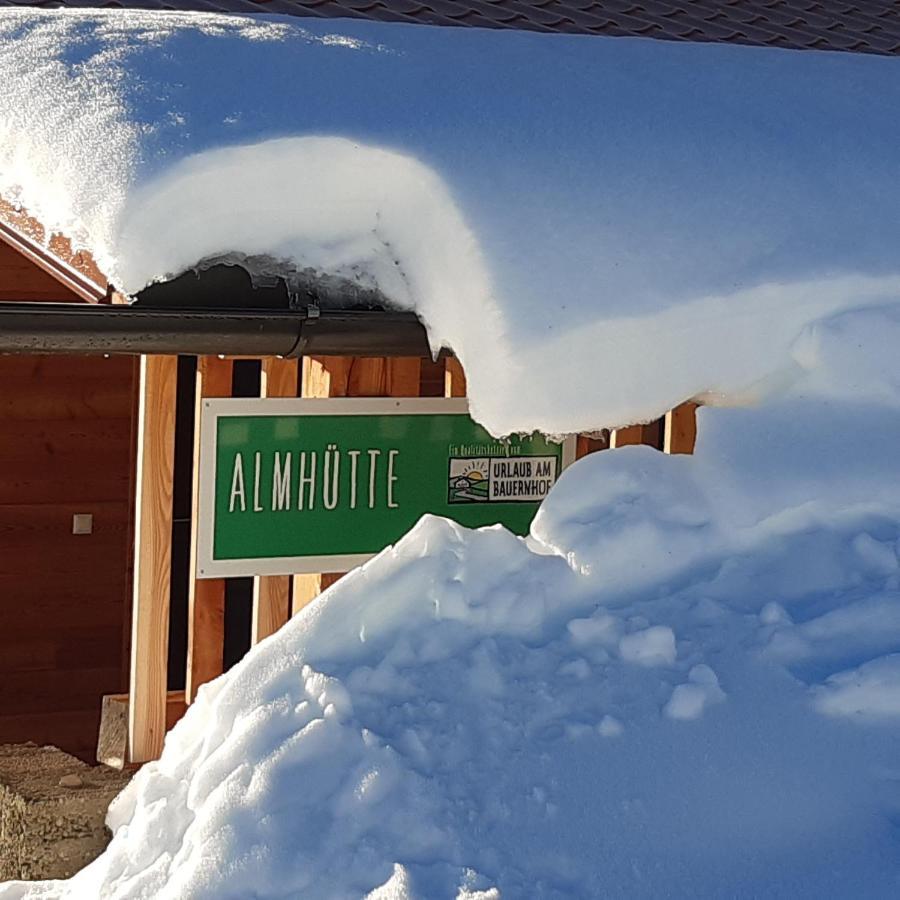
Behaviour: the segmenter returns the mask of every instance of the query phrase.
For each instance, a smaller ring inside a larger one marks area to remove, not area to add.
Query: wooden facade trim
[[[129,727],[130,762],[142,762],[157,758],[161,752],[165,733],[168,645],[174,463],[175,409],[177,397],[177,358],[168,356],[146,356],[141,358],[137,445],[137,477],[135,507],[135,547],[131,653]]]
[[[446,357],[444,361],[444,395],[449,398],[463,398],[467,396],[467,381],[461,364],[457,358],[453,357]]]
[[[107,298],[107,286],[104,278],[102,285],[87,276],[64,259],[58,256],[26,234],[19,231],[0,218],[0,241],[9,246],[29,261],[52,277],[80,300],[91,303],[101,303]],[[72,244],[65,242],[70,250]]]
[[[251,632],[251,646],[256,644],[272,634],[285,624],[290,615],[291,576],[258,576],[254,578],[253,589]],[[262,360],[260,391],[261,397],[298,397],[300,374],[298,360],[270,357]]]
[[[695,446],[697,431],[696,416],[698,404],[694,402],[686,402],[671,410],[665,416],[665,427],[664,452],[671,454],[693,454]]]
[[[197,573],[200,437],[200,422],[203,398],[231,397],[233,364],[231,360],[212,356],[198,358],[195,389],[194,438],[192,474],[192,517],[190,551],[190,569],[188,591],[188,623],[185,695],[188,705],[193,701],[200,686],[223,673],[225,597],[226,584],[224,579],[198,579]]]

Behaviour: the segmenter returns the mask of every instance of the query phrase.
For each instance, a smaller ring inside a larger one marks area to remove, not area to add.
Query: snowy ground
[[[105,855],[69,883],[0,888],[0,898],[474,898],[509,897],[748,898],[897,897],[900,890],[900,490],[896,449],[900,444],[900,318],[891,306],[824,320],[797,343],[793,383],[765,408],[701,410],[698,455],[669,458],[646,447],[588,456],[563,475],[524,541],[496,528],[472,533],[442,519],[426,518],[401,542],[344,580],[226,675],[207,687],[168,739],[162,760],[143,769],[109,814],[116,836]]]

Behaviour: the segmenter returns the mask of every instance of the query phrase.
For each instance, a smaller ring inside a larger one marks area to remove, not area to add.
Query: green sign
[[[201,431],[198,573],[201,577],[278,574],[344,570],[364,561],[401,537],[426,513],[443,515],[471,528],[500,523],[519,534],[526,534],[538,506],[571,458],[572,442],[556,443],[540,436],[496,440],[468,417],[466,400],[416,398],[407,400],[349,398],[321,400],[203,400]]]

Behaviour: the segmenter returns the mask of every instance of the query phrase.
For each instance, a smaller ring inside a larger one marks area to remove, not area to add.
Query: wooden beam
[[[696,440],[696,412],[699,404],[692,402],[685,402],[667,413],[665,417],[664,442],[664,452],[672,454],[693,454]]]
[[[467,397],[467,384],[465,375],[462,367],[458,359],[454,357],[448,357],[444,359],[445,365],[445,389],[444,393],[446,397]]]
[[[200,686],[221,674],[223,670],[225,579],[197,579],[200,429],[200,421],[203,398],[230,397],[232,389],[232,363],[215,356],[199,357],[195,386],[195,406],[192,481],[192,510],[188,610],[188,631],[185,696],[188,705],[193,701]]]
[[[177,385],[177,358],[173,356],[143,356],[140,368],[140,394],[137,435],[137,476],[135,506],[135,550],[130,679],[129,740],[131,762],[142,762],[157,758],[162,750],[165,731],[169,615],[175,420]]]
[[[104,695],[102,699],[99,733],[96,754],[97,763],[121,770],[129,761],[128,727],[130,698],[128,694]],[[165,698],[165,731],[171,730],[187,709],[183,691],[168,691]]]
[[[421,360],[416,357],[375,358],[337,357],[304,357],[301,382],[301,396],[306,397],[406,397],[419,395],[421,375]],[[316,573],[293,576],[292,593],[292,613],[294,616],[324,590],[338,580],[342,573]]]
[[[253,607],[251,629],[251,644],[255,644],[277,631],[289,619],[291,581],[290,576],[265,576],[254,578],[253,591]],[[268,356],[262,362],[260,392],[262,397],[297,397],[299,388],[299,370],[298,361]]]

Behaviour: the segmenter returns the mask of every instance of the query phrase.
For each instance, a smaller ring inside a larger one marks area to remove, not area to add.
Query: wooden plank
[[[0,455],[5,474],[0,483],[0,623],[0,741],[10,738],[4,728],[14,704],[26,711],[16,716],[17,723],[35,729],[24,738],[40,741],[47,732],[41,718],[60,720],[55,708],[76,706],[71,719],[78,727],[51,734],[49,739],[68,752],[77,751],[97,714],[102,694],[128,687],[129,659],[122,637],[132,626],[128,601],[131,533],[132,410],[137,404],[135,359],[65,356],[0,357]],[[91,535],[72,535],[72,517],[79,512],[94,516]]]
[[[128,499],[129,503],[128,510],[129,534],[126,546],[126,590],[123,595],[124,599],[121,644],[122,650],[121,663],[123,674],[123,683],[128,685],[131,653],[131,624],[134,589],[134,578],[135,518],[135,509],[138,473],[137,465],[140,388],[140,375],[141,357],[135,356],[130,358],[131,365],[129,378],[123,382],[130,385],[131,403],[131,444],[128,462],[129,480]],[[177,374],[176,376],[176,394],[177,392]]]
[[[303,357],[301,393],[303,397],[341,397],[345,396],[374,397],[382,396],[406,397],[419,395],[421,372],[421,360],[417,357],[375,358],[326,357]],[[343,573],[299,574],[292,577],[292,615],[296,615],[318,595],[337,581]]]
[[[4,380],[8,378],[28,380],[37,379],[56,383],[60,390],[68,391],[74,382],[93,381],[98,384],[111,379],[126,379],[133,369],[134,357],[120,356],[107,357],[83,355],[24,354],[0,357],[0,367]]]
[[[128,694],[113,694],[103,696],[102,700],[96,752],[96,762],[121,770],[128,759],[128,733],[127,724],[129,713],[130,700]],[[184,691],[168,691],[166,697],[166,730],[170,730],[184,714],[187,708]]]
[[[195,408],[192,489],[192,516],[188,608],[188,632],[185,695],[188,705],[193,701],[200,686],[221,674],[223,670],[225,579],[200,579],[196,578],[197,562],[199,486],[200,420],[203,398],[230,397],[232,390],[232,361],[208,355],[198,359],[195,387]]]
[[[37,709],[47,712],[71,710],[99,706],[100,698],[105,694],[117,691],[121,686],[121,672],[117,659],[113,665],[68,670],[62,678],[56,670],[43,670],[7,672],[2,675],[2,709],[4,715],[26,714]]]
[[[445,372],[444,393],[446,397],[467,397],[467,387],[466,378],[461,364],[457,358],[448,356],[445,360]]]
[[[18,469],[30,463],[45,465],[57,464],[66,467],[71,475],[69,466],[76,463],[82,465],[88,460],[99,467],[127,457],[130,447],[130,418],[119,419],[99,418],[80,418],[72,420],[17,420],[14,424],[7,419],[0,431],[0,465]]]
[[[83,536],[71,535],[71,516],[79,512],[90,512],[94,514],[94,531],[90,538],[103,537],[119,539],[128,531],[128,504],[124,501],[108,501],[91,504],[86,509],[83,504],[64,501],[50,504],[38,503],[0,505],[0,537],[4,540],[14,540],[19,537],[44,542],[61,538],[71,539],[73,546],[78,546],[81,552],[89,551],[95,542],[91,540],[86,542]]]
[[[88,281],[96,285],[98,295],[107,290],[107,280],[88,251],[82,249],[74,250],[69,239],[59,234],[52,234],[48,242],[43,225],[22,207],[0,197],[0,221],[14,229],[20,237],[31,241],[37,248],[48,246],[51,254],[61,261],[63,265],[72,267]]]
[[[617,448],[635,445],[644,445],[652,447],[658,450],[663,450],[663,441],[664,419],[659,419],[646,423],[613,430],[610,434],[610,448]]]
[[[0,420],[7,422],[26,420],[75,420],[90,417],[102,419],[126,419],[130,417],[130,398],[118,380],[123,377],[130,381],[130,370],[122,377],[117,369],[111,368],[108,377],[98,378],[78,378],[74,375],[67,385],[56,385],[63,390],[56,390],[43,379],[12,377],[6,375],[4,366],[0,365],[0,379],[2,379],[3,391],[0,395]]]
[[[260,393],[262,397],[297,397],[299,393],[299,383],[300,373],[298,360],[275,357],[266,357],[261,362]]]
[[[251,645],[255,644],[272,634],[288,621],[290,613],[290,599],[291,581],[290,576],[268,576],[254,578],[253,591],[253,607],[251,627]],[[297,397],[300,377],[298,361],[269,357],[262,360],[260,391],[262,397]]]
[[[301,380],[301,396],[309,398],[322,398],[347,396],[351,366],[354,360],[349,357],[304,357],[302,361]]]
[[[24,463],[11,472],[5,472],[0,481],[0,504],[54,503],[54,498],[65,497],[66,501],[80,504],[113,501],[127,493],[131,484],[129,473],[122,467],[108,468],[94,467],[92,463],[86,466],[82,457],[77,467],[56,465],[49,468],[43,467],[36,462]],[[127,462],[127,457],[119,461]]]
[[[302,374],[301,397],[399,397],[418,396],[421,362],[417,357],[380,358],[376,357],[356,357],[304,357]]]
[[[639,445],[643,443],[644,429],[642,425],[634,425],[613,430],[610,437],[610,447],[614,449],[626,446]]]
[[[692,454],[696,443],[696,412],[699,404],[692,402],[685,402],[667,413],[665,417],[664,442],[664,452],[672,454]]]
[[[67,528],[61,539],[55,529],[45,532],[34,530],[11,538],[6,534],[0,535],[5,570],[0,578],[0,671],[21,670],[37,667],[52,668],[64,679],[63,670],[109,664],[119,666],[123,676],[119,682],[127,685],[127,669],[122,669],[122,627],[126,612],[124,598],[129,585],[126,570],[128,530],[123,522],[120,532],[109,535],[71,535],[71,515],[63,514]],[[50,506],[42,508],[49,514],[56,512]]]
[[[156,759],[161,751],[165,732],[165,699],[167,675],[174,452],[177,358],[173,356],[146,356],[141,358],[137,445],[137,476],[135,510],[135,551],[131,649],[129,738],[132,763]]]
[[[435,361],[430,358],[423,357],[420,361],[420,375],[419,396],[426,397],[445,397],[445,368],[446,358],[442,357]]]
[[[11,246],[5,242],[2,224],[0,222],[0,301],[37,301],[80,302],[88,297],[82,297],[75,289],[75,282],[65,283],[50,274],[34,260],[29,259],[21,253],[19,248]],[[92,299],[99,294],[95,290],[92,294]]]
[[[95,755],[101,708],[99,699],[95,698],[89,707],[55,712],[43,711],[12,715],[0,715],[0,734],[4,743],[19,743],[32,742],[40,745],[51,744],[90,763]]]
[[[71,584],[55,592],[49,592],[44,584],[34,578],[29,585],[18,571],[11,574],[0,574],[0,594],[5,600],[0,606],[0,654],[6,655],[7,646],[14,639],[16,625],[37,631],[44,627],[47,620],[51,619],[56,627],[70,628],[86,622],[97,628],[103,628],[122,621],[123,607],[121,593],[124,589],[125,581],[118,572],[114,574],[99,573],[95,585],[86,577],[78,584]],[[71,579],[71,572],[63,573]]]
[[[81,621],[62,626],[50,618],[39,631],[32,623],[18,622],[3,632],[4,649],[0,656],[0,674],[44,671],[54,673],[61,683],[68,679],[68,674],[88,667],[116,667],[119,674],[111,688],[122,683],[119,655],[121,634],[120,624],[116,619],[105,623],[98,623],[87,606]],[[121,605],[115,609],[121,616]]]
[[[576,437],[576,451],[575,458],[579,459],[591,453],[609,449],[610,447],[610,436],[608,432],[602,432],[593,434],[581,434]]]

